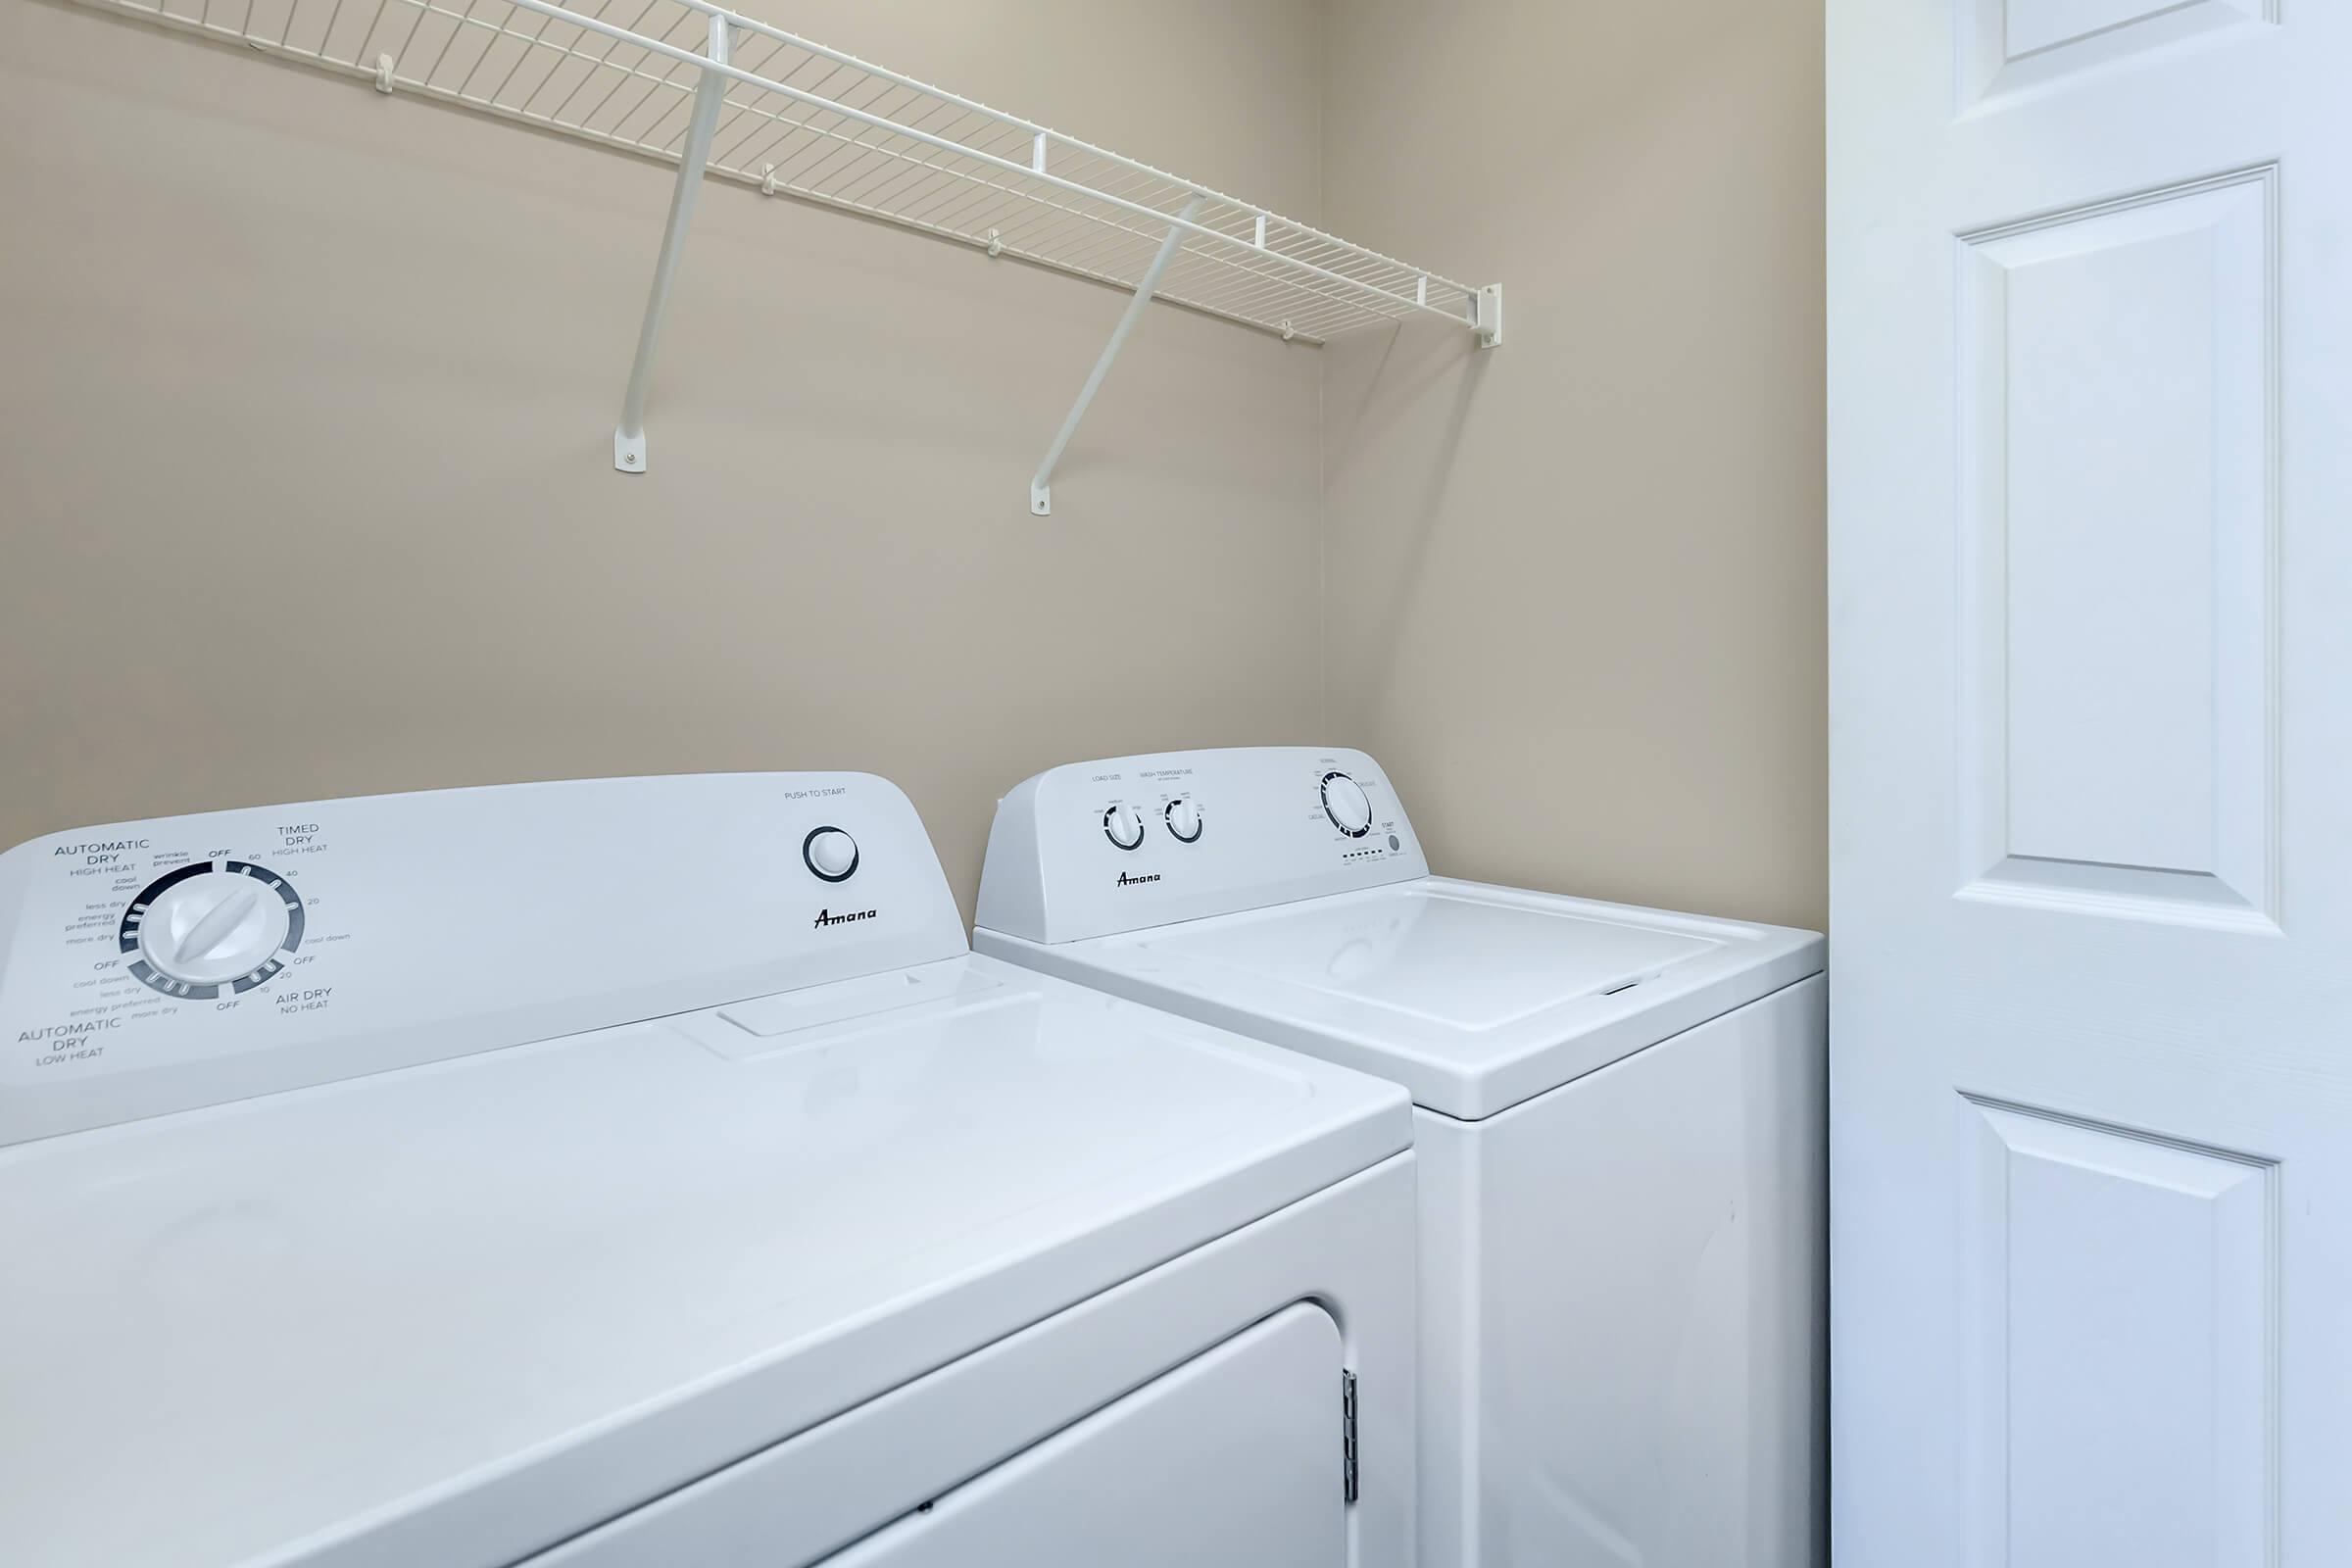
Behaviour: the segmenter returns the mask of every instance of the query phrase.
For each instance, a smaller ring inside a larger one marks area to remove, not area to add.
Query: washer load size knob
[[[1132,851],[1142,843],[1145,832],[1144,822],[1139,812],[1131,806],[1118,805],[1106,808],[1102,817],[1103,828],[1106,836],[1113,845],[1122,850]]]
[[[1362,786],[1346,773],[1334,770],[1326,773],[1321,780],[1321,798],[1326,814],[1339,830],[1351,837],[1363,837],[1369,830],[1373,814],[1370,801]]]
[[[305,925],[301,901],[286,880],[263,866],[236,860],[192,863],[157,879],[133,899],[119,927],[119,948],[129,959],[127,972],[151,988],[174,998],[214,999],[225,985],[234,995],[249,991],[274,977],[300,943]]]

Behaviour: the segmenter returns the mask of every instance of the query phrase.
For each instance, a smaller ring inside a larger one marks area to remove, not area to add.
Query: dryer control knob
[[[1202,820],[1197,804],[1188,798],[1171,802],[1165,809],[1164,818],[1169,831],[1179,842],[1190,844],[1199,841],[1202,831]]]
[[[804,842],[804,858],[810,871],[823,880],[830,882],[846,881],[858,868],[859,861],[858,846],[851,835],[837,827],[822,826],[809,833]]]
[[[1144,837],[1145,827],[1139,812],[1132,807],[1121,805],[1106,808],[1102,817],[1104,832],[1112,844],[1122,850],[1132,851],[1140,845]]]
[[[139,955],[161,975],[192,985],[217,985],[244,975],[269,961],[289,933],[287,905],[265,883],[243,874],[213,871],[175,882],[151,898],[136,930]]]
[[[1344,772],[1332,771],[1324,775],[1321,785],[1322,802],[1327,814],[1340,831],[1352,837],[1363,837],[1369,830],[1372,818],[1372,808],[1368,796],[1360,784]]]

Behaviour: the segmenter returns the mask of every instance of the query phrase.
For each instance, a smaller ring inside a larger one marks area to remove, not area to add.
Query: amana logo
[[[836,914],[827,909],[820,909],[813,926],[820,928],[876,918],[879,912],[875,908]]]
[[[1157,873],[1136,876],[1121,872],[1117,879],[1116,885],[1123,887],[1144,885],[1158,882],[1161,878]]]

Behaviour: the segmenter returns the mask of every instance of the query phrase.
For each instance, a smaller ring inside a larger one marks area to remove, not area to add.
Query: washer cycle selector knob
[[[1339,830],[1351,837],[1363,837],[1369,830],[1372,818],[1372,808],[1368,796],[1360,784],[1344,772],[1330,770],[1321,780],[1321,797],[1326,813]]]
[[[858,867],[860,858],[858,848],[853,837],[844,830],[828,825],[813,829],[804,841],[804,858],[810,871],[823,880],[830,882],[845,882]]]
[[[151,988],[176,998],[218,998],[223,985],[240,994],[272,979],[301,940],[304,924],[300,900],[282,878],[261,866],[229,859],[219,864],[195,862],[158,879],[133,899],[119,927],[119,949],[130,958],[129,973]]]
[[[1180,799],[1169,804],[1165,809],[1164,816],[1168,831],[1180,842],[1189,844],[1199,841],[1202,831],[1202,821],[1197,804],[1189,799]]]
[[[1106,808],[1102,817],[1104,832],[1113,845],[1124,851],[1133,851],[1143,842],[1145,828],[1140,813],[1131,806],[1118,805]]]

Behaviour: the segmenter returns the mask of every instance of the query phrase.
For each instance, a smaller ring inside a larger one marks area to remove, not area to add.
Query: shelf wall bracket
[[[1502,289],[1500,284],[1492,284],[1480,289],[1474,297],[1474,318],[1472,323],[1482,348],[1496,348],[1502,343]]]
[[[1030,510],[1033,515],[1051,515],[1051,478],[1055,467],[1127,339],[1152,299],[1161,277],[1179,250],[1190,222],[1202,202],[1197,192],[1187,201],[1135,290],[1134,295],[1079,393],[1077,399],[1036,471],[1030,486]]]
[[[675,184],[614,441],[614,467],[621,472],[640,473],[646,471],[648,447],[643,423],[650,374],[686,235],[704,177],[716,120],[728,86],[728,78],[713,71],[704,71],[697,84],[687,135],[681,152]],[[721,14],[709,17],[708,59],[722,66],[730,62],[729,23]]]

